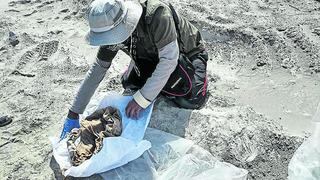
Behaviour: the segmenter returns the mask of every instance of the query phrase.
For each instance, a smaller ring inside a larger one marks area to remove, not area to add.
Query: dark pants
[[[179,107],[189,109],[198,109],[202,107],[206,101],[207,95],[207,85],[208,85],[206,73],[207,64],[208,58],[208,54],[205,50],[191,57],[189,59],[192,63],[195,70],[194,76],[191,77],[192,81],[192,90],[186,95],[181,97],[169,96],[161,91],[161,94],[166,96],[174,101]],[[144,61],[144,65],[140,67],[140,76],[138,76],[134,68],[130,71],[126,72],[126,73],[122,78],[122,85],[126,91],[135,91],[141,88],[145,84],[146,80],[150,77],[155,67],[157,65],[150,61]],[[150,73],[150,68],[152,70]]]

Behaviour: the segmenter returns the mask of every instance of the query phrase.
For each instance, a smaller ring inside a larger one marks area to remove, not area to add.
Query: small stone
[[[69,9],[67,8],[65,9],[63,9],[59,12],[64,13],[69,12]]]
[[[31,2],[31,0],[21,0],[17,2],[21,4],[26,4]]]
[[[4,12],[21,12],[18,10],[14,9],[10,9],[6,11]]]
[[[211,16],[208,16],[207,19],[209,20],[213,20],[215,19]]]
[[[12,1],[8,3],[10,7],[11,6],[14,6],[18,4],[26,4],[31,2],[31,0],[21,0],[17,1]]]
[[[68,15],[64,17],[63,20],[68,20],[72,18],[70,17],[72,16]]]
[[[320,36],[320,28],[317,28],[313,30],[313,33],[319,36]]]
[[[267,64],[264,62],[257,62],[257,66],[260,67],[264,66],[265,65]]]
[[[27,17],[32,15],[33,14],[38,12],[39,11],[35,10],[31,12],[23,15],[23,16]]]
[[[49,34],[59,34],[63,32],[62,30],[57,30],[53,31],[50,31]]]
[[[11,31],[9,33],[9,43],[13,46],[17,46],[15,45],[19,44],[19,41],[15,33]]]
[[[2,51],[6,50],[6,47],[4,46],[0,48],[0,51]]]
[[[276,29],[281,32],[287,30],[287,28],[285,27],[277,27]]]
[[[0,117],[0,127],[6,126],[7,125],[11,123],[13,118],[8,116],[4,116]]]

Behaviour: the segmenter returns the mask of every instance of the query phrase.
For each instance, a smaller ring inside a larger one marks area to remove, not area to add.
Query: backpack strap
[[[148,1],[144,2],[143,6],[145,9],[146,14],[145,17],[145,21],[147,25],[147,27],[151,24],[153,17],[154,14],[158,8],[165,8],[165,6],[169,7],[172,15],[173,17],[174,22],[177,35],[177,39],[179,46],[179,51],[182,52],[180,53],[185,52],[184,46],[185,47],[183,42],[182,41],[181,34],[179,28],[179,20],[178,15],[171,3],[165,3],[158,0],[146,0]]]
[[[171,3],[168,4],[170,5],[168,5],[171,11],[175,25],[177,36],[178,34],[177,40],[178,40],[180,52],[185,52],[184,45],[182,41],[181,34],[179,28],[179,19],[177,13]]]

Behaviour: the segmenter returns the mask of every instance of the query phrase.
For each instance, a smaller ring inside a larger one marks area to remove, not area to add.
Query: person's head
[[[118,44],[124,41],[132,34],[136,27],[138,23],[142,13],[142,7],[139,3],[135,1],[113,0],[94,0],[90,6],[88,14],[88,18],[90,30],[86,36],[86,39],[89,44],[95,46],[109,45],[113,45]]]

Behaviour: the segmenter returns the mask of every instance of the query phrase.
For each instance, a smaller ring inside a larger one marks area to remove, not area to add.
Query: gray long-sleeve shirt
[[[178,64],[179,50],[177,40],[176,40],[161,48],[158,53],[159,55],[159,62],[156,67],[150,78],[148,78],[144,86],[133,96],[135,100],[141,107],[145,108],[156,98],[163,88],[168,80],[171,74],[174,70]],[[111,64],[110,62],[107,62],[96,59],[96,60],[91,67],[87,73],[85,78],[80,87],[75,97],[72,105],[70,110],[78,114],[82,114],[84,111],[92,96],[100,83],[105,76],[106,73]]]

